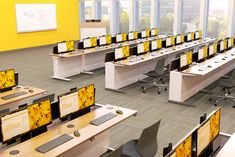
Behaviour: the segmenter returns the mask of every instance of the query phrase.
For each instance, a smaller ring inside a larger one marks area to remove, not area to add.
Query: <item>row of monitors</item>
[[[208,116],[207,116],[205,120],[194,129],[184,140],[177,144],[173,150],[166,155],[166,157],[198,157],[202,155],[209,146],[209,145],[213,143],[213,142],[219,134],[220,130],[220,122],[221,110],[219,107],[217,110],[213,112]]]
[[[151,51],[152,52],[156,51],[164,47],[168,47],[181,44],[185,42],[185,35],[181,34],[183,35],[171,36],[167,37],[165,41],[164,41],[161,39],[156,39],[151,41],[147,41],[137,44],[137,48],[136,53],[137,51],[136,55],[141,55],[147,53]],[[114,56],[115,56],[114,60],[117,61],[125,59],[130,56],[130,46],[123,46],[116,49],[115,48]],[[191,34],[195,35],[193,34],[195,33],[190,33],[190,41],[192,40],[191,35]],[[193,39],[195,39],[194,37]]]
[[[9,70],[0,71],[0,92],[4,92],[10,90],[17,85],[18,85],[18,74],[16,74],[14,69],[7,69]]]
[[[58,118],[63,119],[67,117],[77,113],[88,108],[89,108],[95,104],[95,89],[93,84],[88,86],[80,88],[62,95],[58,96],[58,102],[53,104],[49,99],[42,100],[40,101],[19,109],[15,111],[4,114],[0,117],[1,138],[2,144],[7,142],[17,138],[25,134],[40,128],[48,125],[52,123],[53,119]]]
[[[82,46],[77,46],[80,48],[84,48],[84,49],[88,48],[92,48],[98,46],[103,46],[108,45],[114,42],[118,43],[128,41],[126,40],[132,41],[130,40],[135,40],[139,38],[144,38],[152,36],[157,36],[159,31],[157,28],[153,28],[153,29],[149,30],[151,29],[142,30],[141,33],[139,33],[135,31],[131,31],[128,35],[125,33],[121,33],[117,34],[114,38],[110,35],[108,35],[100,36],[98,40],[97,37],[91,37],[83,39]],[[169,47],[175,45],[175,43],[177,44],[181,44],[185,42],[185,41],[189,42],[194,40],[201,39],[202,37],[202,31],[198,31],[194,32],[190,32],[185,35],[184,34],[180,34],[175,37],[174,36],[170,36],[166,41],[166,47]],[[58,50],[54,50],[54,53],[61,53],[70,52],[75,50],[74,41],[67,41],[58,43],[56,49]],[[79,45],[81,44],[80,42]]]
[[[191,50],[186,51],[185,53],[181,54],[179,59],[173,60],[172,63],[171,70],[177,69],[180,71],[187,69],[192,62],[197,62],[199,63],[205,61],[205,60],[215,56],[218,53],[222,53],[234,47],[234,39],[232,36],[231,38],[227,38],[223,40],[217,41],[219,42],[210,43],[209,45],[205,45],[200,47],[197,53],[193,53],[193,49]]]

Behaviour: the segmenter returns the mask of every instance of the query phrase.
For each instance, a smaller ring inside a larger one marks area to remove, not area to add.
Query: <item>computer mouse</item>
[[[32,89],[27,90],[31,93],[35,92],[32,90],[34,89]]]
[[[116,113],[118,114],[122,114],[124,113],[120,110],[116,110]]]
[[[207,66],[210,68],[213,66],[209,65]]]
[[[80,132],[77,130],[75,130],[73,134],[74,134],[75,137],[79,137],[80,136]]]

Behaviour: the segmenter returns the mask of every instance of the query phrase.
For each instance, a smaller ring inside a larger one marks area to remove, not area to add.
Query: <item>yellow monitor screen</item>
[[[196,31],[195,34],[195,39],[201,39],[202,37],[202,30],[198,30],[200,31]]]
[[[172,46],[175,45],[175,37],[173,36],[169,37],[166,39],[166,47]]]
[[[184,43],[184,35],[182,34],[178,35],[176,37],[176,44],[179,44]]]
[[[10,88],[15,86],[16,84],[15,77],[15,73],[14,69],[10,69],[12,70],[0,71],[0,90]]]
[[[148,29],[144,29],[146,30],[142,30],[141,33],[141,37],[143,38],[150,37],[150,30]]]
[[[192,135],[191,135],[183,141],[176,149],[175,153],[176,157],[192,157]]]
[[[208,56],[208,47],[207,46],[203,46],[203,47],[199,49],[198,54],[198,60],[206,59]]]
[[[234,37],[232,37],[228,39],[228,48],[230,48],[234,46]]]
[[[128,40],[134,40],[138,39],[138,32],[134,31],[136,32],[129,32],[128,36]]]
[[[38,103],[33,104],[29,106],[28,107],[29,122],[30,126],[30,130],[34,130],[35,129],[46,125],[51,123],[52,121],[52,119],[51,104],[50,100],[46,100]]]
[[[217,137],[220,131],[220,121],[221,109],[219,108],[215,113],[214,112],[210,118],[210,141],[212,141],[216,138],[214,137]]]
[[[137,52],[139,55],[142,54],[146,53],[150,51],[150,45],[149,41],[146,41],[137,45]]]
[[[158,28],[154,28],[152,29],[151,30],[151,36],[157,36],[159,32],[159,29]]]
[[[192,32],[189,32],[187,35],[187,41],[190,41],[194,40],[194,34],[196,33]]]
[[[116,37],[116,42],[123,42],[127,40],[127,34],[125,33],[119,33],[121,34],[117,34]]]
[[[217,52],[217,43],[216,42],[212,44],[209,46],[209,56],[215,55]]]
[[[76,50],[75,49],[75,45],[74,41],[68,41],[64,42],[58,43],[57,47],[58,45],[58,53],[68,52]]]
[[[91,38],[83,39],[83,48],[91,48],[97,46],[97,37],[89,37]]]
[[[99,37],[99,44],[100,46],[107,45],[112,43],[112,39],[111,35],[107,35]]]
[[[158,40],[153,40],[151,43],[151,51],[157,50],[162,48],[162,39],[156,39]]]
[[[30,126],[28,118],[29,117],[27,108],[23,110],[13,113],[11,113],[2,117],[1,118],[1,129],[2,139],[3,143],[11,139],[27,132],[30,130]]]
[[[80,110],[91,106],[95,104],[95,89],[93,84],[88,86],[87,86],[79,89],[78,92],[79,110]]]
[[[180,66],[181,68],[191,64],[192,62],[192,51],[190,51],[180,56]]]
[[[69,93],[59,96],[59,104],[60,118],[64,117],[70,114],[78,111],[79,110],[78,97],[77,91],[75,92]]]
[[[130,47],[128,46],[125,46],[115,49],[115,60],[121,60],[126,58],[130,56]]]

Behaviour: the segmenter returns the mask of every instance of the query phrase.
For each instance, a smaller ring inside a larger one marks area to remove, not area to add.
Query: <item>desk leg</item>
[[[126,92],[122,90],[118,89],[105,88],[105,90],[114,92],[126,94]]]
[[[80,72],[84,74],[93,75],[94,73],[94,72],[83,70]]]
[[[66,81],[70,82],[72,80],[64,77],[62,77],[52,76],[53,79],[62,80],[62,81]]]
[[[169,103],[172,103],[181,105],[191,107],[197,107],[195,105],[188,103],[184,102],[180,102],[176,101],[168,100]]]

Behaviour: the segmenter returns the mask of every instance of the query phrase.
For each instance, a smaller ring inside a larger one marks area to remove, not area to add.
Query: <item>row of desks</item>
[[[147,76],[143,74],[146,73],[154,69],[157,61],[158,60],[165,57],[166,61],[165,63],[166,65],[170,64],[171,60],[175,58],[176,55],[185,51],[189,49],[193,49],[195,50],[199,49],[199,47],[215,41],[217,39],[213,38],[206,38],[206,39],[195,41],[176,46],[172,48],[163,49],[156,52],[152,52],[151,54],[147,54],[140,56],[139,56],[134,59],[133,58],[129,58],[125,60],[117,62],[109,62],[105,63],[105,87],[106,89],[117,90],[131,84],[143,79],[147,77]]]
[[[68,77],[76,75],[81,73],[92,74],[91,70],[97,69],[103,67],[104,67],[105,55],[106,53],[113,52],[115,48],[116,48],[123,45],[127,45],[134,46],[139,43],[145,41],[150,41],[158,38],[162,38],[162,39],[166,38],[166,35],[158,35],[160,36],[151,37],[143,39],[139,39],[134,41],[129,41],[122,43],[113,44],[105,46],[98,47],[82,50],[77,50],[70,53],[60,54],[51,54],[51,56],[53,60],[53,70],[54,74],[51,78],[67,81],[68,81],[72,80],[68,78]]]
[[[228,51],[227,51],[199,64],[195,63],[192,65],[187,69],[181,72],[177,71],[171,71],[170,74],[170,82],[169,97],[169,101],[182,103],[198,92],[217,80],[221,77],[235,68],[234,59],[235,61],[235,50],[234,48]],[[201,71],[201,67],[209,67],[205,70]]]

